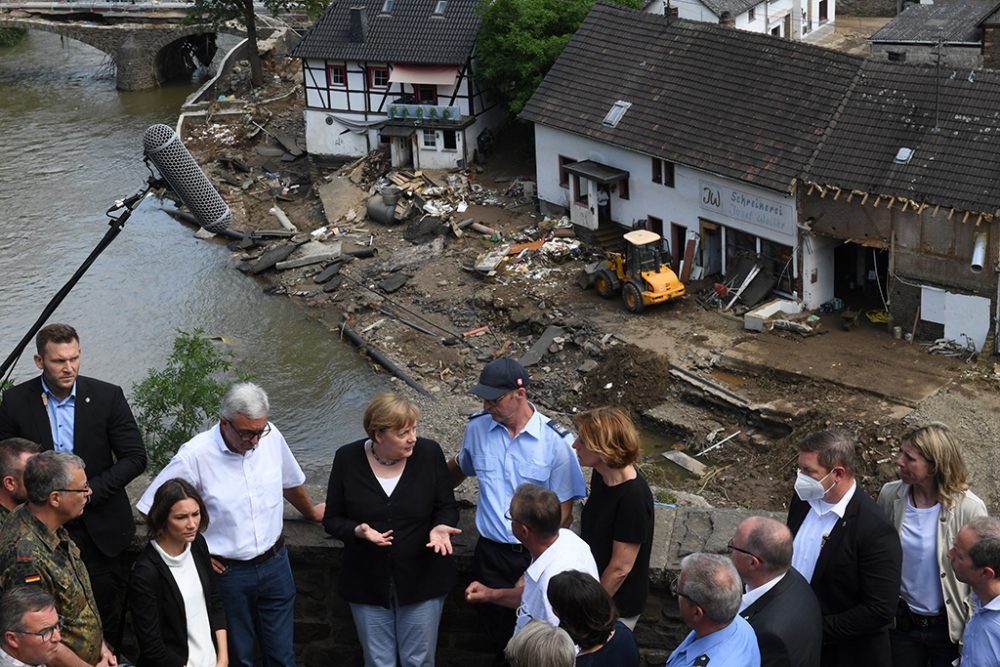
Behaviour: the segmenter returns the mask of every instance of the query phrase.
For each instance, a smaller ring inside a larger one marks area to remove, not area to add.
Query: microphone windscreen
[[[151,125],[145,132],[143,138],[144,152],[162,176],[198,220],[201,226],[209,232],[218,233],[229,227],[232,217],[229,207],[217,192],[172,128],[163,124]]]

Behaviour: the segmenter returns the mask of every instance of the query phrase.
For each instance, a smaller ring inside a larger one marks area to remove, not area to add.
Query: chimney
[[[366,7],[350,7],[349,36],[350,42],[357,43],[364,43],[367,30],[367,18]]]
[[[671,21],[679,18],[679,9],[677,6],[670,4],[669,0],[668,0],[664,12],[667,19]]]
[[[735,20],[732,15],[730,11],[723,11],[720,16],[719,25],[729,28],[735,28],[736,24]]]

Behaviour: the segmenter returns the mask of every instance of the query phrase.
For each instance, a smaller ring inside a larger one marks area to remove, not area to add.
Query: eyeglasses
[[[236,429],[231,421],[225,420],[230,427],[238,436],[243,442],[250,442],[257,438],[258,440],[269,434],[271,430],[270,424],[259,430],[246,430]]]
[[[35,632],[12,629],[9,631],[24,635],[30,635],[39,637],[43,643],[52,641],[55,633],[62,630],[64,623],[64,619],[60,616],[56,624],[54,625]]]
[[[727,545],[727,549],[730,551],[736,551],[761,560],[755,554],[749,551],[742,548],[738,547],[733,544],[732,540],[730,540]]]
[[[91,493],[91,488],[89,483],[85,483],[82,489],[68,489],[70,488],[55,489],[55,491],[65,493]]]
[[[484,405],[496,406],[500,403],[507,397],[518,390],[515,389],[507,392],[495,400],[483,399]]]
[[[510,510],[507,510],[504,515],[504,518],[508,520],[509,521],[513,522],[524,523],[523,522],[519,520],[512,517]]]
[[[679,575],[672,580],[670,584],[670,588],[671,594],[677,597],[684,597],[688,599],[691,603],[696,605],[701,606],[695,599],[690,596],[679,590]]]

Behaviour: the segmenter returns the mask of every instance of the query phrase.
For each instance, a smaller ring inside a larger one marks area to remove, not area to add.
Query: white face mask
[[[797,478],[794,487],[799,498],[804,501],[818,500],[823,498],[828,491],[821,483],[833,472],[831,471],[818,481],[799,470],[797,473]]]

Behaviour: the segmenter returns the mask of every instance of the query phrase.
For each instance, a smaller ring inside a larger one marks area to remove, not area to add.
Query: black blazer
[[[741,616],[750,623],[756,634],[761,656],[761,667],[816,667],[820,665],[823,619],[818,602],[808,582],[795,569],[789,569],[781,580],[771,589],[741,612]]]
[[[340,580],[340,595],[350,603],[390,607],[390,580],[394,583],[399,604],[404,605],[424,601],[447,594],[455,584],[456,572],[452,557],[437,555],[427,545],[430,528],[438,524],[457,525],[458,509],[446,463],[440,447],[434,440],[418,438],[412,454],[407,460],[403,473],[391,497],[386,496],[368,462],[363,439],[337,449],[331,470],[323,524],[328,533],[344,542],[345,551]],[[367,523],[379,532],[394,530],[392,546],[380,547],[354,536],[354,530],[360,523]]]
[[[188,661],[188,639],[184,599],[169,568],[152,544],[147,544],[134,563],[128,587],[128,605],[132,615],[132,622],[140,652],[137,663],[138,667],[183,667]],[[225,614],[216,585],[215,574],[212,569],[207,544],[203,536],[198,534],[191,548],[205,596],[213,644],[217,645],[215,631],[226,628]]]
[[[822,667],[882,667],[892,663],[888,630],[895,617],[901,583],[901,548],[897,532],[874,501],[859,486],[847,506],[844,518],[835,525],[820,553],[811,583],[823,613],[823,636]],[[809,504],[794,496],[790,503],[787,523],[793,534],[797,532],[809,511]]]
[[[138,427],[121,388],[93,378],[77,376],[74,431],[74,453],[85,462],[87,475],[93,494],[81,518],[83,525],[99,550],[106,556],[117,557],[128,545],[136,531],[131,506],[124,488],[145,470],[147,457]],[[0,404],[0,438],[22,437],[35,441],[48,450],[53,449],[53,439],[47,410],[42,400],[41,376],[7,389]]]

